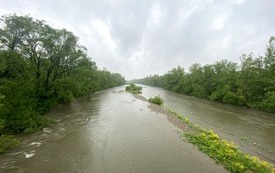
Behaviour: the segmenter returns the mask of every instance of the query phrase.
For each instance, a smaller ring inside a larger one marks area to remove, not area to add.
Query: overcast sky
[[[64,28],[73,32],[79,37],[80,43],[88,49],[88,54],[97,64],[99,68],[105,67],[110,71],[120,73],[128,79],[140,78],[150,74],[162,74],[179,65],[187,69],[191,65],[195,63],[206,64],[210,64],[222,59],[227,59],[235,62],[239,62],[239,58],[242,53],[247,53],[254,52],[255,55],[263,55],[265,51],[268,41],[271,35],[275,35],[275,0],[162,0],[158,1],[150,0],[47,0],[0,0],[0,15],[15,13],[19,15],[24,15],[28,14],[33,17],[41,20],[45,20],[51,26],[59,29]]]

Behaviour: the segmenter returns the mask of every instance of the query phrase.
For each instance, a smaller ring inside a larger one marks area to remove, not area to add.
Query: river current
[[[20,173],[35,172],[67,172],[123,173],[140,172],[144,173],[189,172],[227,172],[222,166],[217,164],[206,155],[197,150],[194,146],[182,140],[175,126],[168,121],[166,115],[154,111],[149,108],[150,103],[139,99],[128,93],[122,92],[125,87],[117,87],[92,94],[86,97],[80,98],[69,104],[61,104],[46,114],[57,121],[54,125],[34,134],[18,136],[22,143],[21,147],[0,156],[0,172],[16,172]],[[164,99],[165,105],[187,117],[194,123],[206,129],[212,129],[224,138],[235,141],[242,149],[250,153],[255,154],[269,161],[274,161],[275,133],[275,119],[274,115],[245,109],[238,107],[211,102],[177,94],[154,87],[143,86],[143,96],[149,98],[158,94]]]

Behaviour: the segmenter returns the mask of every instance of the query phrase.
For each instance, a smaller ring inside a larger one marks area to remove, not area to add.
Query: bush
[[[149,99],[149,102],[152,103],[159,105],[162,105],[163,104],[163,100],[160,96],[156,96],[154,97]]]
[[[130,84],[128,87],[127,85],[125,89],[128,93],[129,92],[133,94],[141,94],[142,93],[141,89],[142,91],[142,87],[138,86],[137,86],[134,84]]]
[[[10,149],[18,146],[19,144],[19,142],[14,136],[10,135],[1,135],[0,138],[0,154],[5,152],[6,151]]]
[[[275,113],[275,93],[274,91],[270,92],[271,91],[267,92],[267,93],[264,100],[259,104],[259,108],[262,110],[267,110],[268,112]]]
[[[44,128],[50,126],[53,122],[54,124],[54,120],[44,116],[39,116],[41,115],[33,117],[31,121],[28,124],[27,128],[24,129],[23,133],[28,134],[30,134],[43,129]]]
[[[7,132],[16,133],[23,133],[21,132],[27,133],[34,132],[42,129],[45,127],[49,126],[52,122],[53,121],[45,116],[42,116],[30,110],[25,111],[27,110],[20,109],[21,111],[20,113],[18,109],[18,111],[14,112],[14,114],[8,113],[10,114],[6,114],[5,120],[5,126],[4,130]]]
[[[235,105],[238,104],[238,99],[235,93],[231,92],[228,92],[224,95],[223,100],[224,103],[235,104]]]

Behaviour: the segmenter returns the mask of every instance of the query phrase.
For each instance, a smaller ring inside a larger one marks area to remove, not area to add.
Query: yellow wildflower
[[[272,167],[273,166],[269,163],[265,161],[262,161],[261,164],[262,166],[268,168],[268,167]]]
[[[211,138],[215,140],[220,138],[219,137],[217,134],[213,134],[212,133]]]
[[[208,132],[209,134],[213,134],[214,133],[213,130],[209,130]]]
[[[258,157],[254,156],[252,156],[251,159],[254,163],[259,163],[260,161],[260,159]]]
[[[243,170],[245,167],[242,163],[236,162],[235,161],[234,166],[239,170]]]

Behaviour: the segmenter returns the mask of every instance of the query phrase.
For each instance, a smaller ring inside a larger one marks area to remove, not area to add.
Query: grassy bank
[[[275,173],[274,165],[266,161],[264,161],[255,156],[251,156],[239,150],[233,142],[229,142],[220,138],[213,130],[206,131],[206,130],[198,126],[193,124],[189,119],[184,117],[176,112],[168,108],[162,107],[169,112],[174,116],[175,116],[183,123],[187,125],[190,130],[182,134],[183,139],[197,146],[199,150],[205,153],[215,160],[216,162],[221,164],[228,170],[235,173],[243,173],[247,172],[252,173]]]

